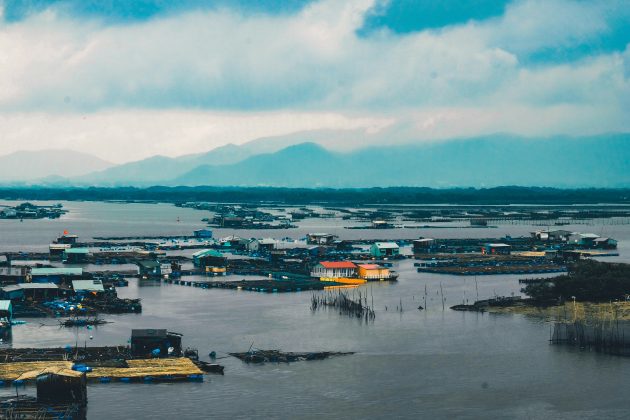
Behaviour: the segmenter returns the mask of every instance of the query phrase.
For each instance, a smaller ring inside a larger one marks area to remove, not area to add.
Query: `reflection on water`
[[[510,315],[493,315],[442,310],[439,292],[441,283],[448,306],[494,295],[519,294],[518,276],[456,277],[415,272],[412,259],[394,264],[400,275],[398,284],[368,284],[376,311],[375,322],[367,324],[327,311],[310,312],[310,293],[266,294],[220,289],[207,290],[175,285],[148,285],[131,278],[129,287],[119,289],[120,297],[143,298],[142,315],[106,315],[112,323],[90,330],[60,329],[55,319],[33,320],[13,328],[12,346],[45,346],[126,344],[131,328],[164,328],[184,334],[184,345],[198,348],[202,357],[214,349],[223,358],[228,351],[244,351],[251,346],[292,351],[357,351],[356,355],[319,361],[277,365],[250,366],[230,357],[219,359],[227,367],[225,376],[208,376],[205,383],[165,384],[94,384],[89,387],[88,419],[173,418],[471,418],[630,417],[626,388],[630,367],[629,360],[548,345],[550,325],[536,319]],[[186,234],[200,226],[205,213],[166,205],[134,205],[90,203],[65,203],[71,213],[60,220],[24,221],[0,221],[0,248],[43,250],[65,228],[86,238],[102,235]],[[242,236],[287,236],[298,238],[310,230],[325,231],[345,237],[434,237],[522,235],[534,229],[526,226],[505,226],[498,229],[463,229],[367,231],[345,230],[330,219],[306,220],[299,230],[237,233]],[[620,259],[627,258],[630,229],[626,226],[607,226],[605,234],[620,239]],[[415,309],[423,304],[426,285],[426,311]],[[403,313],[395,309],[402,301]],[[3,396],[14,391],[5,387]]]

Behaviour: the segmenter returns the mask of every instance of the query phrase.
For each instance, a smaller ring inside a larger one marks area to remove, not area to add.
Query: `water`
[[[35,346],[64,346],[68,344],[110,345],[127,343],[131,328],[164,328],[184,334],[184,345],[198,348],[202,356],[214,349],[221,358],[229,351],[246,351],[252,343],[259,348],[278,348],[289,351],[357,351],[355,355],[319,361],[253,366],[229,357],[218,360],[227,367],[225,376],[206,376],[205,383],[149,384],[89,384],[89,419],[172,418],[486,418],[629,418],[630,408],[626,388],[630,374],[630,362],[626,359],[549,345],[550,325],[537,319],[516,315],[495,315],[442,310],[439,292],[441,282],[447,307],[476,297],[475,278],[416,273],[412,259],[395,264],[400,276],[398,283],[363,286],[373,295],[377,319],[368,325],[330,311],[310,312],[310,293],[264,294],[232,290],[206,290],[175,285],[145,286],[132,278],[129,288],[119,288],[121,297],[140,297],[143,301],[142,315],[109,315],[104,318],[114,322],[91,330],[59,329],[55,320],[32,320],[27,324],[14,327],[12,345],[16,347]],[[46,250],[48,243],[66,228],[84,239],[102,235],[186,234],[204,225],[200,221],[208,213],[162,205],[83,203],[63,203],[72,212],[60,220],[24,221],[0,221],[0,250]],[[502,226],[497,229],[426,229],[377,231],[345,230],[334,219],[306,220],[299,230],[253,232],[239,236],[287,236],[300,239],[306,231],[332,231],[342,237],[436,237],[522,235],[535,228],[524,226]],[[480,298],[519,293],[518,276],[489,276],[476,278]],[[620,260],[627,260],[630,237],[629,226],[575,226],[568,229],[604,232],[620,240]],[[425,284],[428,290],[427,310],[419,311],[416,306],[423,305]],[[402,299],[403,313],[395,311]]]

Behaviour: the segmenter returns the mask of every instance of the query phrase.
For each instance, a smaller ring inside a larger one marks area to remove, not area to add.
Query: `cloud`
[[[4,121],[20,121],[27,125],[42,124],[46,117],[76,126],[66,131],[56,124],[55,144],[73,146],[62,138],[101,137],[81,122],[83,116],[106,125],[120,126],[120,132],[108,127],[109,137],[137,139],[145,153],[175,153],[173,144],[197,150],[203,142],[196,129],[184,130],[182,124],[195,124],[200,114],[211,118],[228,113],[239,116],[235,123],[252,122],[251,136],[280,135],[307,130],[362,130],[366,127],[336,126],[320,116],[328,114],[341,121],[398,121],[390,126],[405,127],[393,141],[440,138],[450,133],[474,134],[496,131],[549,134],[574,132],[576,127],[606,131],[630,129],[623,115],[629,115],[628,39],[623,48],[596,49],[590,54],[585,46],[601,44],[630,12],[630,7],[622,1],[515,0],[507,5],[502,15],[401,34],[382,26],[361,34],[368,16],[388,5],[379,0],[319,0],[285,13],[249,13],[230,8],[194,9],[158,14],[151,18],[112,24],[105,19],[72,14],[60,7],[40,8],[16,21],[0,21],[0,110]],[[278,115],[293,115],[301,124],[282,123],[276,131],[267,129]],[[585,52],[568,60],[555,52],[582,48]],[[4,131],[6,136],[37,144],[38,139]],[[237,140],[242,141],[245,135],[239,126]],[[232,141],[228,135],[221,135],[221,141]],[[534,59],[544,53],[544,61]]]

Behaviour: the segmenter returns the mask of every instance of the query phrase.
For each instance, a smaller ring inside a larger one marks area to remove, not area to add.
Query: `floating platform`
[[[318,279],[305,278],[307,279],[272,279],[229,281],[194,280],[180,279],[163,279],[164,283],[207,289],[214,288],[218,288],[233,289],[249,291],[269,293],[278,293],[320,290],[329,290],[339,288],[356,287],[356,284],[346,284],[338,282],[323,282]]]
[[[86,372],[87,379],[103,382],[117,381],[122,382],[142,381],[147,382],[154,381],[203,380],[203,372],[190,359],[184,357],[180,358],[148,359],[135,359],[126,361],[127,367],[95,367],[90,371]],[[38,362],[24,362],[0,363],[0,382],[9,385],[26,373],[50,368],[71,369],[75,364],[70,361],[42,361]],[[83,364],[89,366],[89,361]]]

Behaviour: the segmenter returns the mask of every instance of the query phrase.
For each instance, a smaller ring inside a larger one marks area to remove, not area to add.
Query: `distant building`
[[[321,262],[314,266],[311,272],[311,277],[328,278],[338,278],[357,277],[357,265],[349,261],[341,261],[339,262]]]
[[[335,235],[324,233],[308,233],[307,236],[307,243],[313,245],[329,245],[333,243],[336,237]]]
[[[13,308],[11,300],[0,300],[0,337],[4,337],[8,332],[11,329],[13,313]]]
[[[66,368],[52,366],[42,370],[29,372],[23,374],[17,379],[26,380],[35,377],[36,381],[37,397],[38,402],[53,404],[68,403],[73,403],[84,407],[87,403],[87,384],[86,373]]]
[[[414,254],[430,253],[434,251],[436,246],[436,240],[429,238],[422,238],[413,241],[413,250]]]
[[[61,260],[65,251],[71,248],[73,246],[70,244],[62,244],[54,243],[49,245],[49,258],[52,260]]]
[[[193,255],[193,265],[197,267],[203,268],[212,267],[219,267],[223,268],[227,266],[227,258],[220,252],[216,250],[212,249],[197,251]]]
[[[49,282],[56,283],[69,282],[73,280],[80,279],[83,277],[83,268],[51,267],[44,267],[42,268],[38,267],[36,268],[32,268],[31,273],[32,282],[40,282],[44,283]]]
[[[393,227],[394,226],[384,220],[373,220],[372,223],[372,228],[377,229],[388,229]]]
[[[400,249],[398,245],[394,242],[376,242],[371,246],[370,251],[371,255],[376,258],[380,258],[395,257],[399,255]]]
[[[76,235],[71,235],[66,233],[58,238],[57,238],[56,242],[59,244],[67,244],[74,245],[76,244],[78,240],[78,236]]]
[[[193,233],[195,238],[200,239],[208,239],[212,238],[213,234],[211,230],[209,229],[198,229],[200,230],[195,230]]]
[[[511,246],[507,244],[501,243],[486,243],[482,248],[482,254],[491,255],[511,255]]]
[[[277,241],[270,238],[264,239],[254,239],[250,241],[247,247],[250,252],[266,253],[270,252],[276,248]]]
[[[177,356],[181,355],[182,351],[181,341],[182,335],[180,334],[169,332],[165,329],[133,329],[130,342],[131,346],[131,352],[133,356],[146,358],[149,357],[160,357]]]
[[[23,298],[27,300],[44,301],[56,298],[59,296],[61,291],[57,285],[53,283],[21,283],[16,286],[22,289],[23,293]]]
[[[103,284],[101,280],[73,280],[72,283],[72,287],[74,291],[77,295],[86,295],[90,294],[94,296],[103,294],[105,291]]]
[[[591,233],[576,233],[578,232],[570,234],[568,241],[571,244],[576,245],[587,248],[594,247],[594,241],[600,237],[598,235]]]
[[[64,250],[62,255],[62,259],[64,263],[73,264],[84,264],[88,262],[90,252],[88,248],[70,248]]]
[[[140,277],[145,278],[156,278],[168,276],[172,273],[172,269],[170,264],[162,264],[155,260],[144,260],[136,263],[138,267],[138,273]]]
[[[14,283],[25,282],[29,276],[29,268],[24,266],[9,266],[7,267],[0,267],[0,284],[9,284]]]
[[[617,247],[617,240],[610,238],[598,238],[594,240],[593,239],[593,244],[594,248],[599,249],[616,249]]]
[[[392,278],[392,274],[389,268],[384,267],[376,264],[358,264],[358,277],[368,280],[387,280]]]
[[[234,250],[243,250],[247,249],[247,247],[250,241],[247,239],[239,237],[240,236],[231,235],[220,239],[219,242],[222,247],[227,248]]]
[[[565,230],[538,230],[530,233],[533,239],[539,240],[555,242],[567,242],[569,237],[573,232]]]

